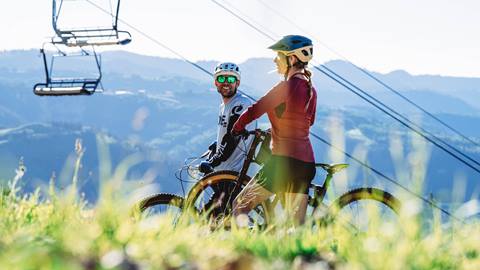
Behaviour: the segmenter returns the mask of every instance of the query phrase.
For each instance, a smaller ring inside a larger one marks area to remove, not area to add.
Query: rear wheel
[[[400,212],[401,204],[399,200],[389,193],[383,190],[375,188],[359,188],[350,191],[342,195],[332,203],[328,210],[328,216],[335,222],[340,222],[357,231],[366,231],[372,228],[376,229],[381,225],[397,225],[394,223],[398,223],[398,213]]]
[[[147,216],[151,216],[161,214],[171,214],[174,218],[178,218],[183,210],[184,204],[184,199],[178,195],[163,193],[158,193],[160,194],[155,194],[142,200],[139,204],[139,210]]]

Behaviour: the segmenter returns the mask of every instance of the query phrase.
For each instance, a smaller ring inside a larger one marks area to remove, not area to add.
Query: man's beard
[[[226,98],[230,98],[234,96],[236,94],[237,90],[236,87],[234,90],[230,92],[232,94],[226,95],[221,92],[223,91],[218,91],[222,96],[222,97]]]

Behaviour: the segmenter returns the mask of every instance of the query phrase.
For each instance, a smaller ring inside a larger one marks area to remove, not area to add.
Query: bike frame
[[[319,167],[323,169],[327,172],[323,185],[319,186],[311,183],[309,188],[313,190],[313,195],[311,198],[309,195],[309,205],[316,207],[322,202],[330,185],[333,174],[344,168],[348,166],[347,164],[340,164],[332,165],[321,163],[316,163],[315,167]],[[259,129],[256,130],[248,132],[248,135],[253,135],[255,136],[247,154],[247,156],[244,162],[241,170],[237,178],[237,183],[234,190],[233,194],[237,194],[240,190],[242,181],[241,180],[247,176],[247,172],[251,164],[254,160],[254,156],[257,149],[258,145],[264,141],[268,133]]]
[[[259,129],[255,129],[257,130],[251,131],[247,134],[250,135],[254,134],[254,139],[250,147],[245,160],[236,180],[236,184],[232,194],[236,194],[240,191],[242,180],[243,179],[247,176],[247,172],[249,168],[251,163],[254,159],[255,152],[259,144],[264,141],[266,136],[267,136],[267,132],[263,131]]]

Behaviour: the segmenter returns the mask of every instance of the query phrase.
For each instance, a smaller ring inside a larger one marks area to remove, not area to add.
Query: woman
[[[275,194],[280,196],[285,195],[286,208],[290,217],[294,218],[295,223],[300,224],[304,222],[306,209],[308,201],[308,187],[315,175],[315,162],[313,150],[309,138],[309,128],[314,124],[316,108],[316,93],[311,81],[311,72],[307,70],[308,62],[313,58],[313,46],[311,40],[305,37],[296,35],[290,35],[284,37],[269,48],[277,52],[277,56],[274,61],[277,66],[277,70],[285,79],[272,88],[269,92],[245,111],[233,126],[233,134],[241,134],[244,130],[246,125],[252,121],[267,113],[272,126],[272,157],[259,172],[246,186],[234,201],[234,215],[239,226],[243,226],[247,220],[246,214],[258,204]]]

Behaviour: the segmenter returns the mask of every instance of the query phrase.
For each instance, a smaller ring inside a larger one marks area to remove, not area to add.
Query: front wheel
[[[239,180],[238,177],[238,172],[225,170],[226,171],[217,171],[209,174],[202,178],[193,186],[186,199],[186,207],[191,208],[200,213],[215,224],[223,224],[228,226],[228,224],[224,224],[225,219],[228,219],[231,215],[233,202],[239,193],[250,180],[250,176],[244,176],[244,178]],[[254,227],[263,228],[266,224],[265,210],[266,208],[264,204],[260,204],[247,214],[249,226]]]
[[[342,195],[332,203],[332,204],[329,208],[329,216],[332,217],[335,222],[340,222],[344,223],[358,231],[366,231],[370,228],[378,228],[379,225],[391,224],[398,223],[398,214],[400,211],[401,205],[400,201],[387,191],[375,188],[357,188]]]
[[[191,189],[186,200],[187,206],[203,214],[216,215],[221,213],[225,214],[230,212],[232,203],[235,198],[243,187],[251,179],[247,176],[240,181],[237,180],[238,176],[238,172],[231,171],[225,170],[227,171],[218,171],[208,174],[197,182]],[[240,184],[240,188],[236,186]]]

